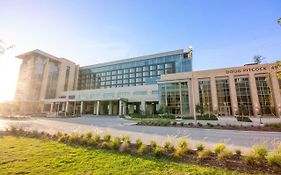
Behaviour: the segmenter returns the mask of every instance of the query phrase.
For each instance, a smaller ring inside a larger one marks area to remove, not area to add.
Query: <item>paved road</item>
[[[35,118],[28,120],[19,121],[5,120],[0,120],[0,130],[12,125],[27,129],[44,131],[52,133],[59,131],[70,133],[74,132],[83,133],[90,131],[94,133],[103,134],[109,133],[115,136],[129,135],[133,141],[140,137],[145,143],[150,143],[150,140],[155,139],[160,144],[167,140],[169,140],[175,143],[181,137],[187,138],[191,146],[194,146],[199,143],[202,143],[208,147],[212,148],[215,144],[223,142],[227,143],[232,148],[236,148],[238,147],[243,150],[249,150],[250,147],[255,144],[263,144],[271,148],[279,142],[281,142],[281,133],[275,132],[242,131],[221,130],[209,129],[189,128],[167,127],[137,126],[135,126],[133,121],[129,121],[115,117],[104,117],[84,116],[79,118],[40,118]]]

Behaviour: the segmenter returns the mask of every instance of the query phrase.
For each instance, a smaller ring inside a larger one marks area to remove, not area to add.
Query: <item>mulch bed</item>
[[[281,128],[274,128],[262,126],[243,126],[225,125],[202,125],[186,124],[182,124],[184,125],[177,124],[177,125],[159,126],[160,127],[174,127],[189,128],[193,128],[210,129],[215,129],[232,130],[250,131],[260,131],[277,132],[281,132]],[[144,126],[157,126],[155,125],[147,125],[137,124],[135,125]]]

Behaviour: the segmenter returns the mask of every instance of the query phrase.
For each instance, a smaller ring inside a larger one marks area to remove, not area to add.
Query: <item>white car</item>
[[[178,121],[182,120],[182,116],[180,115],[176,115],[175,118],[175,120],[180,120]]]

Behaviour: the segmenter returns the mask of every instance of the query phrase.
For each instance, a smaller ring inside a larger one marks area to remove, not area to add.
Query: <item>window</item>
[[[217,97],[218,103],[218,110],[220,114],[224,116],[228,116],[232,115],[231,103],[230,94],[229,83],[228,79],[218,79],[220,80],[216,80]]]
[[[212,100],[211,89],[210,80],[208,79],[204,80],[199,80],[198,85],[199,83],[199,93],[200,105],[203,106],[204,111],[206,112],[209,111],[207,112],[212,112]]]
[[[65,82],[64,87],[64,91],[67,91],[68,89],[69,80],[70,68],[68,65],[66,68]]]
[[[265,75],[265,76],[256,77],[256,84],[258,95],[260,106],[260,111],[262,115],[274,115],[275,111],[273,110],[274,108],[273,98],[271,88],[271,84],[270,80],[269,75]]]
[[[240,78],[235,78],[235,83],[236,91],[238,106],[238,114],[241,115],[253,115],[253,108],[252,104],[251,95],[249,84],[249,78],[247,77],[238,77]]]
[[[134,94],[132,95],[147,95],[147,91],[136,91],[132,93]]]
[[[124,73],[129,73],[129,69],[124,69]]]
[[[136,70],[136,72],[141,72],[142,71],[142,67],[137,67]]]
[[[145,77],[149,76],[149,72],[143,72],[143,76]]]

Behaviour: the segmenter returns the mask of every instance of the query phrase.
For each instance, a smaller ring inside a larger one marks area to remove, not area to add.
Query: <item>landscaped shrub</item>
[[[172,123],[173,126],[177,125],[177,123],[178,122],[174,121]]]
[[[166,141],[165,143],[164,141],[163,147],[164,151],[168,152],[169,153],[174,151],[175,150],[174,146],[170,141]]]
[[[218,154],[218,158],[221,159],[225,159],[229,158],[233,155],[232,151],[229,150],[229,149],[225,149],[223,150],[219,153]]]
[[[268,123],[264,125],[265,127],[274,128],[281,129],[281,123]]]
[[[143,144],[141,140],[142,139],[137,139],[136,141],[136,145],[137,149]]]
[[[217,115],[211,114],[209,116],[208,112],[207,114],[199,115],[196,116],[196,119],[199,120],[217,120],[219,119],[215,116]]]
[[[68,134],[64,133],[66,134],[63,134],[59,139],[58,137],[58,142],[60,142],[65,143],[69,141],[69,137]],[[32,137],[33,137],[33,136],[32,135]]]
[[[121,143],[121,138],[119,137],[115,137],[111,143],[111,147],[114,149],[118,149],[120,147]]]
[[[241,150],[240,149],[236,149],[235,152],[236,155],[241,156]]]
[[[100,146],[103,148],[109,149],[110,147],[111,149],[111,145],[112,146],[110,142],[104,141],[103,141]]]
[[[140,146],[137,151],[139,154],[145,154],[147,151],[147,146],[144,144],[140,145]]]
[[[92,133],[90,132],[86,133],[85,135],[87,139],[91,139],[92,137]]]
[[[279,143],[278,147],[271,153],[266,157],[267,161],[268,161],[269,165],[275,165],[281,167],[281,143]]]
[[[198,144],[197,147],[197,151],[201,151],[204,150],[204,145],[202,144]]]
[[[225,150],[226,146],[225,144],[221,143],[220,143],[216,145],[214,149],[214,151],[217,155],[218,154],[223,151]]]
[[[154,150],[157,146],[157,142],[155,140],[151,140],[150,143],[150,145]]]
[[[188,148],[188,145],[186,141],[187,140],[181,139],[179,142],[175,151],[175,156],[178,157],[182,157],[191,150]]]
[[[93,139],[94,141],[98,143],[99,141],[100,143],[100,135],[95,135]]]
[[[265,157],[267,156],[268,152],[267,148],[261,145],[254,145],[250,153],[246,155],[245,154],[244,161],[247,163],[255,163],[257,164],[265,161]]]
[[[163,153],[162,149],[160,147],[156,146],[153,150],[153,155],[157,157],[162,155]]]
[[[213,154],[211,150],[209,149],[204,149],[206,150],[198,151],[197,155],[199,159],[204,159],[209,157]]]
[[[77,144],[78,144],[80,139],[78,134],[74,133],[70,135],[69,139],[70,143]]]
[[[129,145],[131,143],[130,138],[129,136],[123,136],[121,140],[124,142],[128,143]]]
[[[107,142],[109,142],[111,138],[111,135],[109,134],[107,134],[103,136],[103,140]]]
[[[129,152],[129,146],[130,146],[129,142],[123,141],[122,145],[121,143],[120,149],[119,147],[120,152]]]

